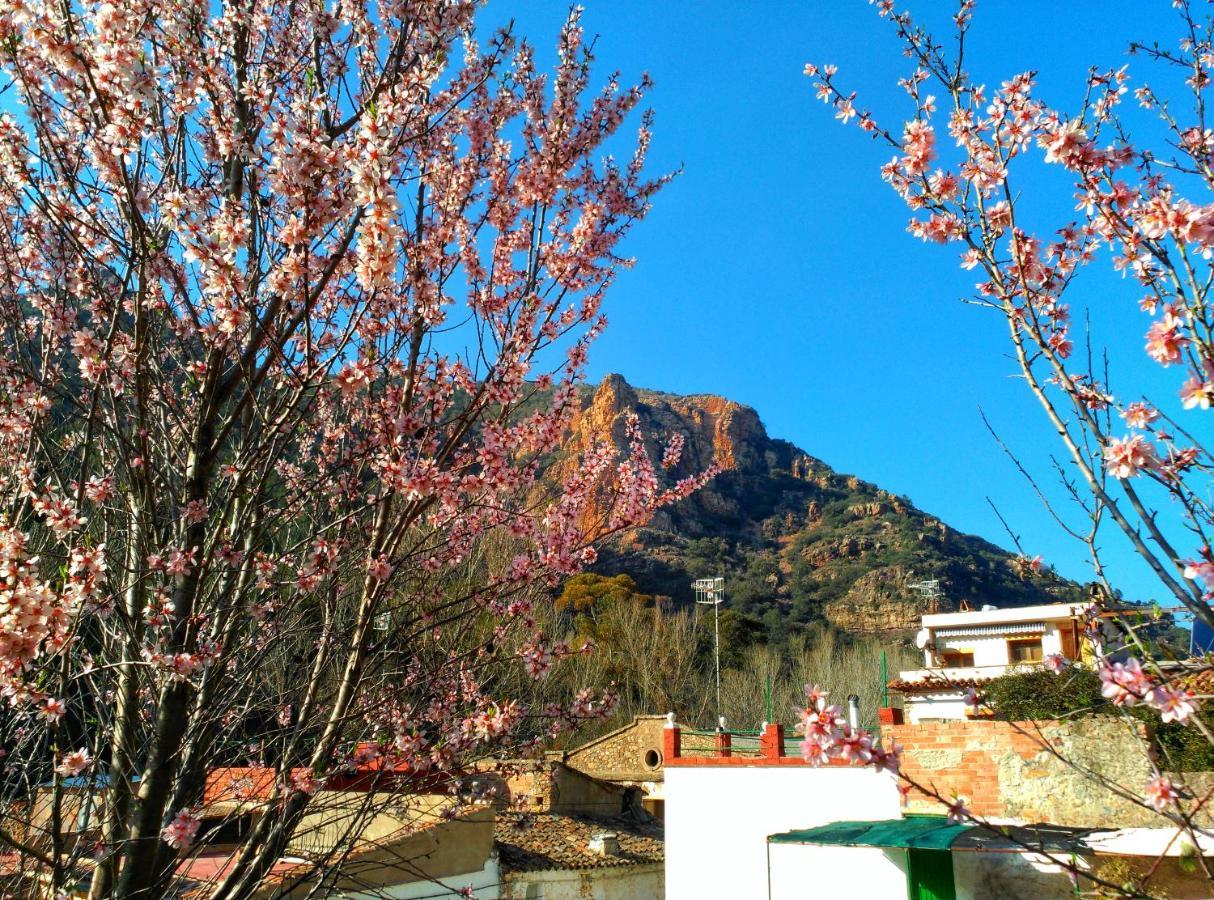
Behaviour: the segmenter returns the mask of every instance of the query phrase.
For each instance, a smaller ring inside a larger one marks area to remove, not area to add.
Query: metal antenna
[[[930,579],[912,583],[907,585],[907,587],[918,592],[922,597],[928,601],[928,609],[929,613],[934,613],[938,611],[939,601],[943,596],[943,592],[938,579]]]
[[[719,646],[719,607],[724,598],[724,579],[720,577],[698,579],[693,582],[693,587],[696,597],[695,603],[703,605],[714,605],[714,655],[716,690],[716,708],[719,726],[723,721],[721,714],[720,665]]]

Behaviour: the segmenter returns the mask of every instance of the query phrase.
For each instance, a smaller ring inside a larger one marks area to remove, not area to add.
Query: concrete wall
[[[771,844],[770,849],[770,900],[803,900],[807,898],[862,897],[866,900],[905,900],[907,892],[905,851],[870,848],[826,847],[801,844]],[[761,898],[763,894],[756,891],[745,896]]]
[[[867,768],[832,766],[817,769],[786,759],[783,764],[667,765],[665,776],[666,897],[670,900],[691,900],[695,898],[761,898],[766,896],[768,835],[850,819],[891,819],[901,817],[899,797],[894,776]],[[833,896],[828,891],[815,896]]]
[[[404,897],[442,895],[442,889],[433,882],[446,880],[458,890],[484,871],[494,852],[494,810],[483,807],[463,810],[453,819],[416,812],[410,823],[388,813],[381,813],[366,823],[351,852],[341,863],[339,871],[330,882],[333,892],[354,896],[367,891],[378,897],[387,889],[398,891],[389,896]],[[342,819],[344,798],[320,795],[321,806],[309,810],[308,816],[330,816],[314,834],[330,842],[341,840],[339,827],[351,823]],[[283,884],[272,878],[262,883],[254,896],[262,898],[282,896],[305,897],[315,888],[314,875],[284,891]],[[433,889],[409,893],[414,885]],[[299,853],[315,852],[302,847]],[[409,798],[420,801],[426,797]]]
[[[333,896],[350,900],[430,900],[445,897],[456,898],[462,896],[461,889],[470,888],[477,900],[499,900],[501,893],[502,874],[495,858],[489,858],[481,870],[442,878],[435,881],[417,881],[377,888],[373,890],[336,892]]]
[[[608,867],[576,871],[565,870],[511,873],[506,876],[499,895],[502,900],[664,900],[664,869],[658,864],[640,866]]]
[[[914,782],[932,787],[946,799],[953,794],[966,798],[968,808],[978,816],[1086,827],[1159,826],[1159,817],[1101,787],[1094,779],[1073,769],[1042,746],[1043,739],[1065,759],[1073,760],[1119,785],[1138,792],[1152,774],[1139,742],[1129,730],[1132,726],[1114,717],[1089,717],[1073,721],[1012,723],[983,720],[881,726],[882,740],[902,745],[902,772]],[[908,812],[943,812],[944,805],[914,790],[909,797]]]
[[[958,900],[987,900],[996,896],[1003,900],[1066,900],[1075,898],[1075,889],[1067,872],[1044,857],[1036,854],[963,852],[953,852],[954,883]]]

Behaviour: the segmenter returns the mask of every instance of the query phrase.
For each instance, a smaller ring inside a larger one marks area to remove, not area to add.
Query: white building
[[[900,672],[900,678],[890,684],[890,690],[903,695],[905,715],[910,723],[965,718],[969,710],[964,700],[966,690],[1014,670],[1041,666],[1048,656],[1058,654],[1070,660],[1077,660],[1082,652],[1084,604],[1052,604],[1024,607],[924,615],[916,643],[924,652],[924,668]]]
[[[835,765],[813,768],[796,755],[787,755],[782,728],[769,725],[757,750],[728,746],[706,756],[684,756],[678,728],[668,728],[665,752],[665,897],[669,900],[737,900],[769,896],[769,835],[855,817],[888,819],[900,816],[900,799],[895,776],[870,767]],[[854,866],[862,866],[866,874],[866,888],[880,887],[874,897],[905,896],[906,877],[898,862],[880,849],[817,847],[797,859],[811,858],[813,869],[802,874],[798,897],[852,896],[855,888]]]

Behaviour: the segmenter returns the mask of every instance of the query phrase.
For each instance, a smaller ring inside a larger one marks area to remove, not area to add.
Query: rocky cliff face
[[[676,477],[701,471],[715,460],[727,469],[693,497],[658,515],[647,527],[622,535],[601,550],[597,569],[603,573],[629,573],[644,591],[687,600],[692,578],[725,575],[728,605],[764,621],[769,631],[780,633],[819,620],[848,631],[881,632],[917,628],[919,616],[933,607],[941,611],[984,604],[1017,605],[1071,598],[1077,586],[1062,581],[1022,581],[1011,564],[1011,555],[985,540],[958,532],[899,497],[854,476],[842,474],[788,442],[769,437],[755,410],[723,398],[705,395],[679,396],[634,388],[614,374],[595,387],[585,389],[568,449],[576,452],[605,437],[623,447],[626,412],[637,413],[645,433],[654,437],[651,452],[656,460],[669,433],[682,432],[686,447]],[[910,585],[938,579],[943,595],[934,601]]]

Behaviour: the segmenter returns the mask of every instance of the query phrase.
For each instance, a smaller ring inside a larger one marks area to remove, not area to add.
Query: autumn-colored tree
[[[666,489],[634,426],[626,459],[604,445],[588,451],[553,493],[538,481],[539,460],[562,442],[592,340],[604,329],[603,297],[625,260],[618,247],[665,180],[645,175],[648,115],[631,147],[616,135],[644,92],[612,79],[590,94],[590,55],[575,12],[560,35],[555,71],[539,72],[530,47],[505,31],[478,40],[472,0],[182,3],[9,1],[0,6],[3,113],[0,117],[0,643],[2,847],[56,894],[85,877],[92,898],[163,896],[182,862],[208,845],[197,822],[205,776],[214,765],[276,760],[272,798],[223,871],[204,886],[216,899],[248,896],[281,853],[318,790],[333,773],[378,757],[417,773],[442,774],[507,739],[524,715],[577,719],[600,711],[589,693],[565,709],[529,710],[523,698],[494,695],[487,667],[504,662],[541,677],[555,648],[530,631],[534,584],[551,588],[593,559],[592,541],[693,490],[696,478]],[[64,800],[67,777],[107,789],[91,793],[97,843],[81,840]],[[508,534],[513,554],[487,556],[465,577],[480,543]],[[28,814],[35,798],[51,805],[46,819]]]
[[[625,574],[606,576],[593,573],[582,573],[566,580],[556,601],[556,608],[561,611],[568,611],[574,613],[584,613],[590,610],[612,604],[633,602],[640,603],[652,602],[653,596],[638,593],[635,581],[629,576]]]

